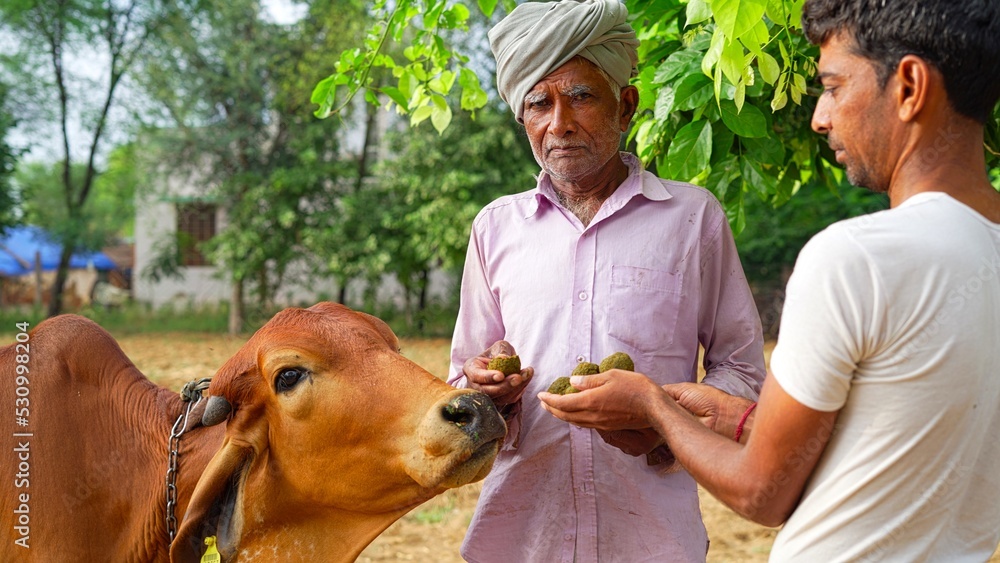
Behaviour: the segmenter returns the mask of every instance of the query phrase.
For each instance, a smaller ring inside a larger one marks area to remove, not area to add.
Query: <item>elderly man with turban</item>
[[[542,171],[533,190],[495,200],[474,221],[462,283],[461,306],[453,341],[451,384],[479,389],[491,396],[509,423],[508,438],[484,487],[461,554],[471,562],[577,562],[701,561],[706,557],[708,539],[700,515],[696,484],[685,471],[672,471],[668,453],[654,430],[605,435],[566,424],[543,411],[536,396],[558,377],[569,375],[580,361],[597,363],[614,352],[627,352],[639,370],[662,385],[696,382],[700,345],[704,347],[705,383],[740,399],[740,405],[756,398],[764,376],[763,343],[759,319],[724,213],[716,199],[703,188],[655,177],[634,155],[618,152],[622,137],[636,109],[639,93],[628,81],[635,73],[638,42],[623,5],[613,0],[568,1],[521,4],[488,33],[497,62],[498,90],[524,128]],[[528,367],[509,375],[487,368],[488,357],[512,347]],[[733,437],[733,427],[714,429]]]

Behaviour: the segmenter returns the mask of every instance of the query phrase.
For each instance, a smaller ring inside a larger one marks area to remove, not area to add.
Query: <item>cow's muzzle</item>
[[[457,395],[441,408],[441,415],[446,421],[456,426],[471,439],[475,447],[504,437],[506,433],[506,425],[489,397],[483,393],[476,392]]]

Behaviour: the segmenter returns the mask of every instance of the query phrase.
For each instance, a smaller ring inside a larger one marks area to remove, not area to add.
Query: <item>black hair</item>
[[[996,0],[808,0],[803,9],[802,26],[809,40],[816,45],[841,32],[855,40],[857,54],[872,61],[883,87],[896,69],[901,58],[909,54],[918,56],[941,72],[949,101],[955,111],[980,123],[987,121],[1000,94],[1000,2]]]

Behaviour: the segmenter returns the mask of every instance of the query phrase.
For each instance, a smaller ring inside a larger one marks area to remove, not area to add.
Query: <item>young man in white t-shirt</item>
[[[986,176],[983,127],[1000,95],[1000,8],[994,0],[808,0],[802,22],[809,39],[820,45],[819,76],[824,88],[813,117],[813,129],[825,135],[852,183],[889,194],[891,210],[837,223],[813,238],[800,254],[788,286],[779,339],[758,407],[692,383],[661,389],[640,373],[620,372],[573,379],[582,393],[564,396],[539,395],[548,410],[568,422],[604,430],[657,429],[683,466],[708,490],[743,516],[772,527],[785,523],[772,548],[773,561],[923,560],[986,561],[1000,542],[1000,272],[1000,195]],[[684,406],[716,427],[732,426],[735,442],[709,431]]]

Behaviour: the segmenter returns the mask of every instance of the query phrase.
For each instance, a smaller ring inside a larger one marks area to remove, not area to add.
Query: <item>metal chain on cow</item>
[[[209,387],[212,378],[202,378],[186,383],[181,391],[182,401],[186,403],[185,411],[179,415],[171,430],[168,445],[168,467],[166,477],[166,522],[169,539],[168,544],[172,542],[176,534],[177,520],[175,514],[177,488],[176,487],[177,471],[181,436],[186,432],[190,413],[202,399],[202,392]]]

